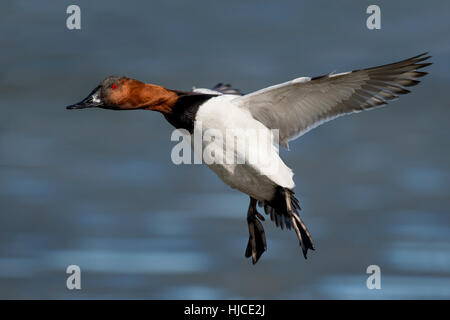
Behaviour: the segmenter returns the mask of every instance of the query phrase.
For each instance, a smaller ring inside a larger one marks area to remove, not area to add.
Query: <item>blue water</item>
[[[82,30],[69,32],[65,25],[67,1],[3,1],[0,13],[0,105],[0,298],[123,298],[180,299],[253,298],[284,299],[315,298],[348,299],[450,298],[450,140],[448,90],[450,83],[449,1],[378,1],[382,11],[382,30],[370,31],[365,27],[367,1],[257,1],[196,2],[162,1],[76,1],[82,12]],[[426,70],[431,74],[409,94],[388,107],[335,120],[291,143],[291,151],[280,151],[285,160],[295,171],[296,191],[303,209],[302,213],[318,248],[304,261],[294,233],[281,230],[265,222],[269,248],[255,267],[244,256],[248,235],[245,217],[249,198],[225,186],[205,165],[175,166],[170,160],[172,129],[160,115],[145,111],[115,112],[103,110],[65,111],[64,106],[82,99],[106,75],[121,74],[172,88],[210,87],[219,82],[229,82],[247,92],[301,76],[314,76],[334,71],[339,72],[391,62],[430,50],[435,64]],[[66,267],[72,263],[81,266],[82,290],[70,292],[66,287]],[[366,267],[373,264],[381,266],[381,290],[366,289]]]

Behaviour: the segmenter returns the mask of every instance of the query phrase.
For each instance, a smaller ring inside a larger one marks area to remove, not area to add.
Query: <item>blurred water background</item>
[[[382,13],[382,30],[371,31],[366,28],[366,9],[373,1],[116,1],[75,1],[81,8],[82,30],[69,32],[66,27],[66,8],[74,1],[38,1],[2,0],[0,15],[0,298],[108,298],[191,299],[239,298],[300,299],[450,298],[450,110],[449,105],[450,1],[377,1]],[[291,152],[281,150],[285,162],[295,170],[296,191],[303,208],[302,213],[318,248],[304,261],[294,233],[276,229],[272,223],[264,223],[269,248],[255,267],[243,256],[248,237],[245,217],[249,198],[223,184],[205,165],[177,166],[170,161],[172,127],[159,114],[141,111],[117,112],[102,110],[66,111],[64,106],[80,100],[107,75],[125,75],[171,88],[211,87],[218,82],[229,82],[247,92],[302,76],[315,76],[334,71],[340,72],[392,62],[430,50],[435,64],[426,70],[431,74],[409,95],[391,103],[389,107],[342,118],[316,129],[291,144]],[[70,264],[79,265],[82,271],[82,290],[67,290],[65,269]],[[373,264],[381,266],[382,290],[366,289],[366,267]]]

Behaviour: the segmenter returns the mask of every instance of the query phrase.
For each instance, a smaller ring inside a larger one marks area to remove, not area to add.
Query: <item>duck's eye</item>
[[[113,90],[117,89],[118,88],[117,84],[112,84],[112,86],[111,86]]]

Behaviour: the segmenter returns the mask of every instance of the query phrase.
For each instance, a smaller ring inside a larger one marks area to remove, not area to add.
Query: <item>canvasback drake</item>
[[[264,167],[250,162],[246,153],[241,155],[245,161],[237,164],[207,164],[226,184],[250,196],[250,202],[247,214],[249,238],[245,254],[255,264],[267,248],[265,233],[261,222],[265,219],[257,210],[257,204],[264,207],[265,212],[278,227],[295,230],[303,254],[306,260],[308,249],[315,250],[310,233],[299,215],[300,206],[298,201],[294,196],[293,172],[278,155],[277,144],[288,149],[288,142],[299,137],[319,125],[342,115],[362,111],[383,105],[402,94],[411,92],[405,88],[419,84],[418,78],[425,76],[428,72],[416,71],[432,64],[424,61],[431,57],[425,53],[396,63],[336,74],[332,73],[316,77],[303,77],[244,95],[229,85],[219,84],[211,89],[200,88],[189,91],[173,90],[125,77],[114,76],[108,77],[101,83],[84,99],[78,103],[68,106],[67,109],[81,109],[95,107],[114,110],[151,110],[160,112],[172,126],[178,129],[184,129],[192,134],[201,123],[201,133],[211,128],[224,133],[226,129],[241,128],[251,128],[262,130],[271,141],[271,148],[262,149],[251,143],[250,139],[245,138],[246,145],[261,150],[268,161],[277,165],[277,172],[270,172]],[[273,130],[278,130],[278,140],[274,139]]]

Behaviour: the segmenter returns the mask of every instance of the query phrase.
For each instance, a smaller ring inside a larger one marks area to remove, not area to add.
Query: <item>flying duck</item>
[[[260,163],[249,161],[248,154],[237,154],[244,159],[243,163],[212,163],[208,165],[224,183],[248,195],[250,200],[247,216],[249,238],[245,254],[255,264],[267,249],[265,233],[261,222],[266,219],[258,212],[257,205],[262,206],[265,212],[278,227],[294,230],[297,235],[305,260],[309,249],[315,250],[311,235],[299,214],[300,206],[294,195],[293,171],[279,157],[277,145],[288,148],[288,142],[301,136],[313,128],[342,115],[363,111],[387,104],[387,101],[410,92],[406,87],[416,86],[427,72],[417,71],[432,64],[426,61],[431,57],[424,53],[408,59],[386,65],[336,74],[332,73],[316,77],[302,77],[245,95],[228,85],[219,84],[211,89],[200,88],[189,91],[174,90],[122,76],[111,76],[102,81],[85,99],[66,108],[71,109],[98,108],[114,110],[150,110],[160,112],[170,124],[191,134],[197,131],[204,133],[210,128],[223,133],[229,129],[240,128],[257,130],[272,142],[270,148],[262,148],[247,137],[243,137],[246,145],[263,153],[265,162],[276,165],[276,171]],[[217,142],[208,141],[211,149],[211,142],[216,151],[223,147]]]

